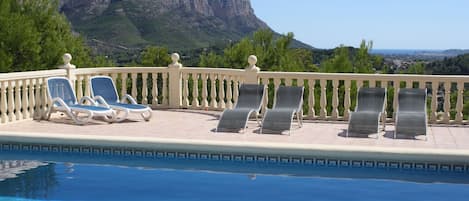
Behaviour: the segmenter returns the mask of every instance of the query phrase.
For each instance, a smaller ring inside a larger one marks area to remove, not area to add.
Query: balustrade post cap
[[[257,62],[257,57],[254,55],[250,55],[248,58],[248,62],[250,66],[255,66]]]
[[[180,56],[178,53],[172,53],[171,56],[172,64],[171,62],[170,67],[172,67],[181,68],[182,66],[182,65],[180,62],[179,64]]]
[[[76,68],[76,66],[70,63],[72,59],[72,55],[69,53],[65,53],[62,58],[64,63],[65,64],[60,67],[64,69],[69,69]]]
[[[249,65],[247,69],[251,71],[259,72],[261,70],[256,66],[257,62],[257,57],[255,55],[251,55],[248,57],[248,61]]]
[[[69,53],[65,53],[63,56],[64,65],[65,64],[69,64],[70,63],[72,59],[72,55]]]

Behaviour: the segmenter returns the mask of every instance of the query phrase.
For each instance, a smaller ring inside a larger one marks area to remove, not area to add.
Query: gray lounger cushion
[[[220,118],[219,122],[216,128],[217,132],[222,132],[231,131],[238,132],[246,127],[246,124],[251,113],[256,111],[252,109],[245,109],[241,108],[243,109],[235,109],[225,110],[222,114]]]
[[[379,112],[352,112],[350,117],[348,131],[349,134],[373,134],[379,132],[379,121],[381,113]]]
[[[295,111],[296,110],[288,109],[277,109],[273,110],[267,110],[262,124],[261,133],[281,133],[284,131],[289,131],[291,128],[293,118]]]

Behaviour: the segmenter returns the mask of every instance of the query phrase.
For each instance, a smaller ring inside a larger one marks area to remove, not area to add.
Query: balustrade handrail
[[[56,69],[52,70],[46,70],[34,71],[20,72],[4,73],[0,73],[0,81],[20,80],[21,79],[30,79],[47,77],[56,76],[62,76],[66,75],[66,70],[64,69]]]
[[[88,74],[93,74],[112,73],[130,73],[132,72],[145,73],[166,72],[168,69],[168,67],[97,67],[93,68],[79,68],[75,69],[75,74],[79,75]]]
[[[350,80],[376,80],[389,81],[400,80],[417,81],[421,80],[432,81],[453,81],[451,82],[465,81],[469,82],[469,76],[459,75],[424,75],[402,74],[372,74],[350,73],[329,73],[307,72],[274,72],[262,71],[258,73],[260,78],[277,78],[294,77],[302,79],[325,79],[332,80],[336,79],[343,80],[345,79]]]

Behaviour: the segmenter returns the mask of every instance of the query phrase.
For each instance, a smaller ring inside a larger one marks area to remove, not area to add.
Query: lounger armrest
[[[109,108],[111,107],[109,105],[102,96],[95,96],[93,99],[97,105],[103,106]]]
[[[131,96],[128,94],[126,94],[126,96],[125,94],[121,100],[122,103],[126,103],[127,101],[132,104],[137,104],[136,100]]]
[[[53,98],[51,102],[51,105],[55,105],[56,103],[60,106],[58,107],[61,107],[67,108],[68,111],[69,109],[68,105],[64,102],[62,98],[56,97],[57,98]]]
[[[80,99],[79,104],[85,104],[86,102],[87,101],[91,103],[91,104],[97,106],[95,105],[99,105],[90,97],[88,96],[84,96]]]

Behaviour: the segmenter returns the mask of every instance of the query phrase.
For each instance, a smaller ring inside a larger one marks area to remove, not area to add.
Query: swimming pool
[[[149,200],[468,200],[469,174],[465,172],[454,172],[406,169],[354,167],[333,167],[308,164],[274,163],[255,161],[244,161],[204,160],[175,157],[151,158],[128,156],[101,156],[65,153],[38,153],[10,151],[0,153],[0,160],[36,160],[47,161],[47,164],[27,171],[16,178],[0,181],[0,200]]]

